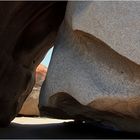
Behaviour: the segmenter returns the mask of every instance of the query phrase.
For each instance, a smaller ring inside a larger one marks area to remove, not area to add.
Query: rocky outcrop
[[[36,72],[36,80],[35,87],[41,87],[42,84],[45,79],[47,71],[47,67],[42,64],[41,64],[37,67]]]
[[[64,20],[59,31],[55,44],[51,61],[46,78],[41,90],[39,108],[40,106],[41,115],[48,115],[51,117],[67,119],[84,120],[89,120],[97,123],[100,125],[119,130],[135,132],[140,132],[140,114],[139,110],[140,102],[139,100],[140,96],[140,34],[140,2],[94,2],[69,2],[67,8]]]
[[[36,80],[35,85],[32,90],[32,91],[27,98],[24,103],[19,113],[20,115],[29,116],[39,116],[40,113],[39,112],[38,105],[39,101],[39,97],[41,86],[44,80],[45,80],[45,76],[47,72],[47,68],[43,65],[41,64],[37,67],[36,72]]]
[[[26,98],[32,90],[35,82],[35,70],[42,60],[46,53],[53,44],[59,27],[63,19],[65,12],[66,2],[55,2],[51,1],[41,2],[28,2],[0,2],[0,61],[0,67],[1,65],[0,74],[0,111],[1,109],[0,118],[0,125],[6,125],[10,123],[14,118],[20,110]]]

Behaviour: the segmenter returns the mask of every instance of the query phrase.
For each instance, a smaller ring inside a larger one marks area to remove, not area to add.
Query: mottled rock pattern
[[[73,30],[79,30],[89,34],[100,40],[108,45],[115,51],[119,53],[120,55],[124,56],[137,64],[140,64],[140,9],[140,2],[138,1],[132,1],[126,2],[122,1],[120,2],[118,1],[114,2],[114,1],[110,2],[110,1],[107,2],[91,1],[87,2],[81,2],[83,3],[75,2],[69,2],[66,14],[66,19],[69,23]]]
[[[139,32],[140,24],[140,2],[92,2],[69,2],[67,8],[65,17],[58,34],[52,58],[49,67],[46,79],[42,87],[40,97],[40,109],[42,114],[47,114],[53,117],[59,118],[88,119],[102,123],[124,131],[140,132],[140,117],[139,108],[140,104],[139,100],[140,96],[140,64],[139,66],[140,58]]]
[[[39,100],[40,89],[42,84],[45,79],[45,76],[47,72],[47,68],[43,65],[41,64],[37,67],[36,72],[36,81],[31,93],[29,95],[25,101],[19,113],[20,115],[33,116],[39,116],[40,113],[39,112],[38,106]]]

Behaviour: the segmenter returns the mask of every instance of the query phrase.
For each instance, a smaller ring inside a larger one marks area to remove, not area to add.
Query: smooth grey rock
[[[139,22],[140,2],[69,2],[67,8],[65,17],[58,34],[46,79],[42,87],[40,97],[40,110],[43,114],[47,114],[52,117],[60,118],[83,119],[92,119],[95,121],[104,123],[120,130],[138,132],[140,131],[140,112],[139,114],[140,98],[140,55],[139,31],[140,26]]]
[[[82,32],[88,33],[99,39],[108,45],[115,51],[119,53],[120,55],[124,56],[134,62],[138,64],[140,64],[140,2],[138,1],[129,1],[125,2],[121,1],[112,1],[104,2],[91,1],[87,2],[69,2],[67,8],[66,15],[66,19],[74,31],[77,30],[84,31]]]

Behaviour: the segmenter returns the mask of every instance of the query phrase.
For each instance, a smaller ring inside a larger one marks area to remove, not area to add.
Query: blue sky
[[[53,46],[48,52],[45,57],[41,63],[42,64],[48,67],[51,57],[53,50]]]

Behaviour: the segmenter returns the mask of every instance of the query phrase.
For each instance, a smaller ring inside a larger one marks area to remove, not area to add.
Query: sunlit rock
[[[140,49],[140,2],[92,2],[69,2],[67,8],[65,17],[60,29],[56,40],[53,54],[45,82],[43,84],[41,91],[39,107],[40,107],[41,115],[46,115],[51,117],[58,118],[81,120],[89,120],[110,128],[119,130],[136,132],[140,132],[140,113],[139,109],[140,103]]]
[[[29,95],[25,101],[19,113],[20,115],[29,116],[38,116],[40,115],[38,107],[39,99],[40,89],[42,84],[45,79],[46,74],[47,72],[47,68],[43,65],[41,64],[37,67],[36,72],[36,81],[31,93]]]

